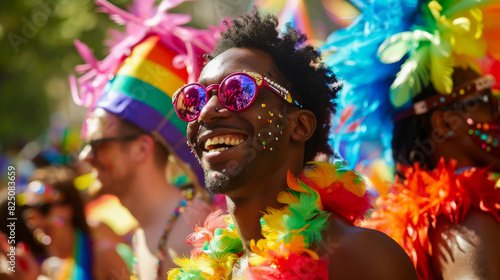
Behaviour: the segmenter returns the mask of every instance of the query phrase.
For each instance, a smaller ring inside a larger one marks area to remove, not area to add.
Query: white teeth
[[[217,152],[226,150],[231,147],[218,148],[216,149],[212,149],[214,145],[224,144],[228,146],[236,146],[245,140],[236,139],[228,137],[214,137],[206,140],[205,145],[205,146],[209,152]]]
[[[230,148],[227,147],[223,147],[221,148],[213,149],[208,152],[210,153],[221,152],[226,150]]]

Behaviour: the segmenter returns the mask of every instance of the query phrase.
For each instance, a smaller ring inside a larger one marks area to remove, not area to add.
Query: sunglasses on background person
[[[131,141],[137,139],[141,134],[137,134],[135,135],[121,136],[104,138],[92,140],[89,141],[84,143],[81,153],[85,153],[85,154],[90,152],[94,158],[96,158],[99,145],[102,143],[107,142],[122,142]]]
[[[213,84],[206,87],[199,83],[191,83],[184,86],[177,91],[173,97],[173,102],[177,115],[186,122],[190,122],[198,118],[203,108],[206,104],[210,97],[209,94],[212,90],[218,90],[218,97],[222,105],[231,111],[237,112],[249,108],[255,101],[259,88],[266,87],[291,104],[302,107],[286,89],[266,77],[254,72],[238,72],[229,75],[219,84]]]

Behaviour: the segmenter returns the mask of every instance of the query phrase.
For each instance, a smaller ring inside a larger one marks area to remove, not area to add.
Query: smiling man
[[[363,177],[339,164],[315,163],[305,166],[319,154],[333,155],[327,142],[338,89],[335,75],[322,64],[319,53],[312,47],[304,45],[306,38],[295,29],[288,27],[283,35],[278,34],[276,17],[262,16],[255,10],[233,20],[203,70],[198,83],[188,84],[177,91],[173,98],[178,116],[188,122],[188,138],[205,171],[205,184],[211,192],[225,194],[230,214],[226,216],[216,212],[187,238],[187,242],[195,246],[190,259],[176,261],[182,268],[169,271],[169,279],[417,279],[409,259],[396,243],[380,232],[355,227],[370,207]]]

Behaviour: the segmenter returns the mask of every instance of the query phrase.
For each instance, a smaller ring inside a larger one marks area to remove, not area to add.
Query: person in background
[[[73,183],[76,176],[73,170],[67,167],[48,167],[35,170],[30,182],[16,198],[22,218],[19,222],[23,222],[37,244],[42,246],[44,250],[44,257],[30,249],[29,242],[18,240],[17,249],[20,255],[18,271],[10,275],[15,279],[37,279],[40,275],[49,279],[120,279],[124,275],[130,275],[130,270],[127,266],[127,262],[120,253],[127,249],[127,245],[117,243],[112,240],[94,238],[92,230],[88,225],[85,218],[83,202]]]
[[[189,21],[189,15],[169,14],[165,11],[183,1],[162,1],[156,6],[151,2],[134,1],[131,12],[123,11],[106,1],[98,1],[101,9],[125,24],[125,33],[118,36],[108,56],[101,61],[96,61],[87,47],[77,40],[76,47],[88,65],[76,67],[86,72],[77,79],[71,78],[76,103],[91,107],[88,116],[84,123],[84,139],[87,143],[80,155],[80,159],[91,164],[104,193],[116,195],[123,206],[127,208],[138,223],[132,241],[134,255],[132,279],[165,279],[167,270],[174,266],[173,259],[189,252],[190,246],[181,242],[197,223],[205,219],[212,209],[210,197],[203,188],[203,172],[197,160],[186,144],[186,123],[180,120],[175,113],[171,100],[176,89],[188,81],[193,81],[198,74],[204,53],[213,50],[215,32],[181,26]]]
[[[361,100],[378,100],[378,104],[385,104],[366,119],[371,119],[390,114],[393,119],[371,127],[379,132],[388,127],[393,127],[392,152],[397,174],[396,182],[387,193],[380,196],[367,226],[383,231],[396,240],[412,259],[420,279],[500,279],[500,239],[500,191],[497,174],[500,170],[500,112],[497,96],[491,87],[497,87],[499,46],[497,41],[499,31],[497,23],[500,5],[491,1],[374,1],[363,9],[363,14],[353,25],[332,35],[329,40],[331,45],[337,47],[336,52],[330,59],[332,67],[344,73],[346,81],[352,85],[351,94]],[[354,77],[370,77],[363,81]]]

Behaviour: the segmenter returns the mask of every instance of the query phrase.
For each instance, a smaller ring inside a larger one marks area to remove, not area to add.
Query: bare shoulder
[[[97,280],[104,279],[128,279],[130,276],[130,270],[122,256],[118,252],[119,249],[118,246],[129,246],[122,243],[117,243],[110,240],[100,240],[99,242],[94,244],[94,252],[93,257],[94,269],[94,273]]]
[[[317,247],[321,256],[326,253],[329,257],[329,273],[330,279],[382,279],[386,280],[395,279],[417,279],[417,275],[410,259],[401,247],[393,240],[383,233],[378,231],[354,226],[335,215],[332,214],[330,230],[324,234],[324,242]]]
[[[202,225],[206,218],[212,211],[211,205],[202,199],[197,199],[195,198],[189,206],[185,208],[184,212],[180,215],[170,233],[167,242],[167,248],[168,252],[166,252],[170,257],[172,259],[186,255],[188,256],[193,247],[189,245],[185,242],[186,237],[193,232],[195,227],[198,225]]]
[[[90,223],[91,233],[92,231],[93,249],[93,254],[94,272],[96,279],[125,279],[130,276],[130,271],[124,258],[130,257],[132,253],[130,246],[123,237],[118,235],[107,225],[101,222]],[[123,252],[121,256],[119,252]]]
[[[430,233],[429,237],[433,247],[434,253],[431,260],[435,270],[435,274],[444,279],[500,279],[500,268],[499,264],[500,256],[500,224],[490,215],[481,211],[471,209],[461,224],[454,224],[444,217],[439,218],[435,229]]]

